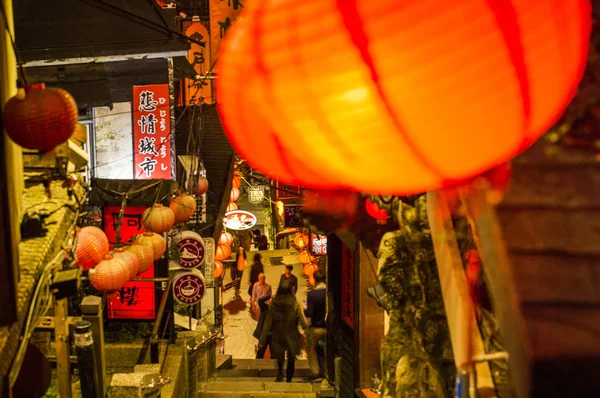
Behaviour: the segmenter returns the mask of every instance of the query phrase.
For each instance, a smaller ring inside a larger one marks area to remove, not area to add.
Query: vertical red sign
[[[134,179],[171,179],[172,174],[171,169],[172,162],[171,155],[171,128],[169,90],[168,84],[133,86],[133,126]]]
[[[108,302],[108,317],[112,319],[155,319],[155,295],[154,282],[128,282],[123,289],[120,290],[115,294],[109,297]],[[141,222],[142,213],[147,208],[130,206],[124,209],[120,234],[120,241],[125,241],[137,234],[144,231]],[[112,249],[115,243],[120,210],[120,206],[104,206],[104,229]],[[141,278],[150,278],[154,277],[154,267],[139,275]]]
[[[354,251],[347,247],[346,245],[342,244],[341,259],[341,265],[342,267],[341,272],[342,276],[341,291],[341,318],[354,330],[354,274],[355,262]]]

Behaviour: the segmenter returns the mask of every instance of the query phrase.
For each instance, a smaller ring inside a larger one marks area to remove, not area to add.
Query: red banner
[[[196,41],[190,43],[187,59],[199,76],[205,76],[210,69],[211,65],[210,36],[207,28],[201,21],[194,21],[186,24],[185,31],[186,36]],[[184,91],[185,105],[213,104],[212,93],[212,80],[208,79],[193,80],[185,78],[184,81]]]
[[[123,289],[120,290],[115,294],[109,297],[108,302],[108,317],[112,319],[155,319],[155,291],[154,282],[128,282]],[[124,209],[120,234],[120,241],[122,242],[127,240],[135,235],[144,231],[141,221],[142,214],[146,207],[137,207],[131,206]],[[120,208],[119,206],[106,206],[104,209],[104,229],[112,249],[114,245],[116,238]],[[146,279],[154,277],[154,266],[145,272],[138,276]]]
[[[172,163],[171,148],[171,128],[169,90],[168,84],[160,84],[156,85],[133,86],[133,149],[135,166],[134,171],[134,179],[172,179],[171,167]]]
[[[341,272],[342,276],[341,291],[341,318],[354,330],[354,276],[355,260],[354,251],[347,247],[346,245],[342,244],[341,259]]]

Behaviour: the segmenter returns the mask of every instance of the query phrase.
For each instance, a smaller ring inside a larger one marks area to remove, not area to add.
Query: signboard
[[[134,164],[134,179],[172,179],[171,131],[169,92],[169,84],[158,84],[156,85],[133,86],[133,142]]]
[[[204,242],[200,235],[192,231],[183,231],[185,232],[178,233],[174,241],[174,245],[177,249],[179,256],[177,263],[180,267],[188,269],[195,268],[203,264],[205,257],[205,249]]]
[[[301,193],[301,188],[298,186],[281,184],[277,181],[275,185],[276,189],[276,200],[289,199],[296,199],[300,197]]]
[[[127,282],[123,289],[119,290],[116,294],[109,297],[108,302],[108,317],[111,319],[155,319],[155,295],[154,282],[137,282]],[[124,209],[120,234],[120,241],[126,241],[135,235],[144,231],[143,227],[141,223],[142,215],[146,207],[129,206]],[[111,248],[114,247],[120,210],[120,206],[104,206],[104,230],[109,241]],[[154,266],[138,276],[143,278],[150,278],[154,277]]]
[[[265,186],[261,185],[257,185],[249,187],[246,188],[248,200],[248,202],[252,204],[257,205],[263,202],[265,195],[264,197]]]
[[[187,59],[198,75],[204,77],[210,69],[211,65],[210,36],[207,28],[201,21],[193,21],[185,24],[184,27],[186,36],[194,40],[190,42],[190,49],[188,53]],[[195,80],[184,78],[185,90],[185,106],[205,104],[213,104],[212,93],[212,79],[207,79]]]
[[[284,205],[284,227],[287,228],[303,227],[304,223],[300,213],[302,206],[296,205]]]
[[[257,222],[257,217],[253,214],[247,211],[241,210],[236,210],[234,211],[227,212],[223,220],[223,225],[227,228],[234,230],[244,230],[252,228]]]
[[[214,271],[215,251],[216,247],[214,238],[204,238],[205,251],[204,272],[205,280],[207,287],[213,287],[214,283]]]
[[[217,60],[221,42],[230,26],[237,18],[244,6],[245,1],[241,0],[210,0],[209,6],[211,42],[211,60]]]
[[[342,244],[341,259],[342,272],[341,295],[341,317],[350,328],[354,329],[354,272],[355,262],[354,251],[347,247],[346,245]]]
[[[325,235],[321,235],[311,234],[312,242],[312,254],[316,256],[325,255],[327,254],[327,236]]]
[[[204,296],[205,290],[205,283],[203,275],[197,270],[182,272],[176,275],[173,280],[173,294],[175,299],[180,303],[186,305],[191,305],[199,303]]]

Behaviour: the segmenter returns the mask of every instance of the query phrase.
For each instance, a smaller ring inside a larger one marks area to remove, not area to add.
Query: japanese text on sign
[[[158,84],[160,85],[133,86],[133,111],[134,147],[135,179],[171,179],[171,147],[170,132],[171,128],[169,94],[169,84]]]

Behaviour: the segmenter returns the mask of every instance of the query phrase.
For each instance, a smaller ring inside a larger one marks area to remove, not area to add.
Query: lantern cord
[[[0,3],[0,10],[2,14],[4,21],[5,29],[10,39],[13,50],[17,63],[19,67],[19,71],[23,85],[27,85],[27,79],[25,69],[19,53],[17,49],[15,41],[11,30],[9,26],[8,21],[7,15],[4,4],[1,0]]]
[[[122,221],[128,197],[128,193],[126,193],[123,197],[121,204],[117,224],[117,228],[115,240],[115,247],[121,247],[120,236],[122,224]]]

